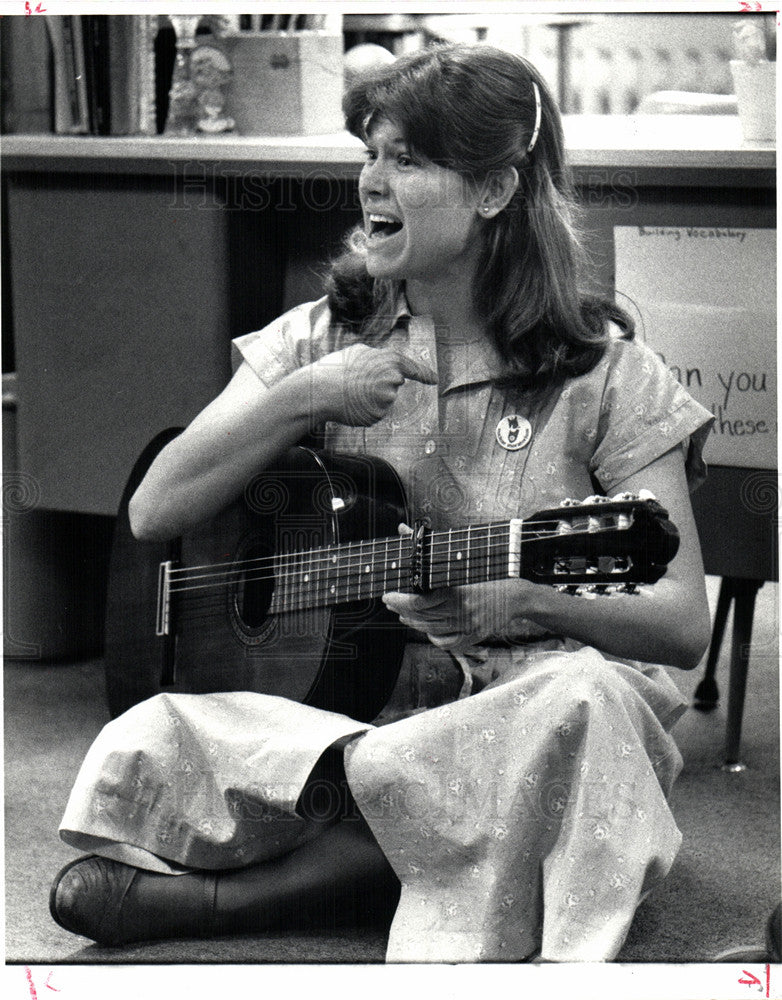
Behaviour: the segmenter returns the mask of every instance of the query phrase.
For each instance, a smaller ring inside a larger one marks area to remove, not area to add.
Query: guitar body
[[[395,534],[399,522],[407,519],[403,489],[393,469],[381,460],[359,456],[335,456],[296,447],[249,484],[242,498],[189,534],[171,543],[141,543],[132,537],[128,521],[128,501],[157,454],[178,431],[166,431],[149,445],[134,468],[121,502],[112,555],[106,619],[106,677],[109,706],[113,716],[162,690],[199,693],[238,689],[282,696],[369,722],[385,705],[396,681],[405,640],[397,619],[376,596],[331,607],[275,612],[270,605],[285,591],[286,580],[275,575],[278,554]],[[159,566],[170,559],[175,567],[188,568],[188,586],[179,591],[172,587],[168,635],[156,634]],[[215,587],[200,583],[197,567],[224,567],[228,585]],[[258,565],[268,568],[262,573],[241,567]]]
[[[398,522],[411,524],[401,484],[391,466],[377,458],[328,454],[303,447],[293,448],[274,466],[251,480],[241,498],[188,535],[169,543],[141,543],[131,536],[127,504],[159,451],[179,432],[171,429],[154,440],[136,463],[121,502],[111,559],[106,622],[106,675],[109,706],[113,716],[164,689],[196,693],[241,690],[281,696],[370,722],[387,703],[398,675],[406,632],[380,599],[385,590],[423,591],[519,576],[575,594],[583,587],[597,596],[658,581],[678,549],[679,537],[665,510],[653,497],[625,494],[574,501],[521,518],[431,532],[419,521],[411,537],[399,538]]]

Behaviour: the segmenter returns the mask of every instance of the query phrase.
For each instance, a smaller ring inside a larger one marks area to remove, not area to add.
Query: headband
[[[526,151],[528,156],[531,153],[538,139],[541,123],[541,118],[542,114],[540,92],[537,84],[533,79],[532,84],[535,97],[535,102],[536,106],[535,113],[535,122],[531,137]]]

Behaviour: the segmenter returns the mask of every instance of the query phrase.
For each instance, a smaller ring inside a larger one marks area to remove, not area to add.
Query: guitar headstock
[[[636,494],[623,493],[611,498],[594,496],[582,501],[565,500],[559,507],[541,511],[523,520],[520,568],[522,576],[535,582],[552,584],[573,594],[584,586],[588,593],[603,593],[611,590],[634,591],[638,585],[653,583],[660,579],[679,548],[679,535],[667,512],[649,492]]]

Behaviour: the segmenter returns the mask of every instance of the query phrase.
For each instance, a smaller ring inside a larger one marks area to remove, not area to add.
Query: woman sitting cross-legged
[[[682,761],[669,731],[686,705],[663,666],[692,669],[704,653],[710,631],[703,572],[688,494],[705,472],[700,453],[711,419],[634,336],[629,319],[611,302],[586,294],[560,117],[540,74],[523,59],[485,45],[429,48],[358,78],[345,97],[346,126],[367,145],[359,188],[364,220],[332,267],[323,299],[295,308],[263,330],[234,341],[236,370],[227,388],[158,455],[129,505],[132,528],[139,539],[172,539],[215,514],[241,494],[247,482],[316,425],[324,428],[327,450],[384,457],[399,473],[412,511],[438,530],[519,517],[597,492],[650,491],[666,506],[680,533],[680,546],[663,579],[639,593],[592,600],[518,578],[383,596],[408,631],[403,669],[454,678],[445,702],[374,724],[253,691],[156,695],[107,724],[86,757],[62,821],[61,837],[90,854],[61,871],[51,891],[51,913],[63,927],[103,943],[319,926],[377,917],[390,921],[388,962],[599,961],[617,956],[641,897],[669,872],[681,839],[667,801]]]

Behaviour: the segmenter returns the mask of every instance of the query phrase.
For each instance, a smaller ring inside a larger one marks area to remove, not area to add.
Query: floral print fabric
[[[551,961],[593,961],[612,958],[620,948],[642,893],[668,872],[682,839],[665,800],[682,763],[668,729],[685,708],[680,699],[661,684],[653,667],[647,674],[632,664],[607,661],[598,651],[562,640],[544,640],[495,655],[495,678],[480,693],[374,730],[346,747],[348,782],[364,815],[402,883],[402,894],[391,930],[387,960],[445,962],[517,961],[536,953]]]

